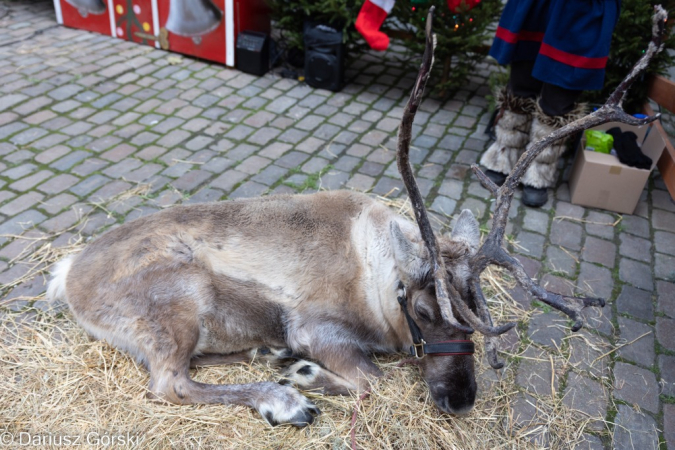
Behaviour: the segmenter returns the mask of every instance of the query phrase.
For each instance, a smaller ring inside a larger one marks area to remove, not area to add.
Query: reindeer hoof
[[[316,377],[321,373],[321,367],[314,363],[303,360],[299,360],[286,368],[282,373],[282,378],[281,382],[285,384],[292,384],[301,388],[307,388],[312,385]]]
[[[309,400],[292,387],[269,382],[263,394],[263,398],[258,404],[257,409],[266,421],[273,426],[288,424],[298,427],[304,427],[313,423],[315,417],[321,413],[319,409]]]
[[[297,360],[297,357],[294,356],[292,350],[288,348],[277,348],[261,347],[257,349],[251,354],[263,361],[269,362],[273,364],[278,364],[282,365],[291,361]]]

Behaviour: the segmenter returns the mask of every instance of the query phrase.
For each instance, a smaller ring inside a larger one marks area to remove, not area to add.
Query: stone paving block
[[[354,189],[360,191],[366,191],[370,189],[374,183],[375,179],[369,176],[357,173],[357,174],[353,175],[345,185],[347,188]]]
[[[513,255],[522,265],[527,275],[531,278],[536,278],[541,268],[542,264],[538,261],[534,259],[521,255]]]
[[[182,176],[192,169],[193,164],[185,162],[180,162],[176,161],[175,163],[165,170],[161,172],[162,175],[173,178],[177,178]]]
[[[609,268],[613,268],[616,262],[616,245],[612,242],[590,236],[586,238],[582,251],[582,259],[594,263],[600,264]]]
[[[615,421],[613,440],[613,450],[659,450],[658,427],[654,419],[647,415],[636,411],[628,405],[617,405],[618,412]]]
[[[517,236],[518,247],[515,248],[514,251],[536,258],[541,258],[543,254],[543,249],[546,239],[546,238],[540,235],[525,231],[521,231]]]
[[[622,317],[618,317],[620,342],[622,346],[618,351],[617,356],[649,368],[655,363],[654,337],[654,330],[651,326],[629,319]]]
[[[21,256],[25,256],[33,252],[37,246],[41,244],[41,241],[29,239],[15,239],[0,250],[0,258],[3,258],[9,261]],[[24,233],[24,236],[36,238],[43,237],[43,233],[35,230]]]
[[[661,231],[656,231],[654,234],[654,244],[656,251],[662,253],[671,255],[675,253],[675,234]]]
[[[73,204],[77,201],[77,198],[69,194],[60,194],[56,196],[47,200],[43,201],[40,207],[42,209],[51,215],[53,215],[59,212]]]
[[[285,154],[281,157],[276,160],[274,164],[287,168],[291,168],[298,167],[308,159],[308,155],[307,154],[295,151],[292,151]]]
[[[448,216],[453,214],[455,210],[457,204],[456,200],[451,199],[447,197],[437,196],[434,200],[430,208],[431,210]]]
[[[29,128],[15,135],[10,138],[10,142],[18,146],[23,146],[27,145],[48,134],[50,131],[40,128]]]
[[[609,214],[597,212],[598,211],[590,211],[586,218],[585,229],[588,234],[610,240],[613,239],[615,228],[611,225],[616,222],[616,217]]]
[[[586,372],[595,378],[601,378],[608,379],[610,374],[610,366],[611,360],[608,354],[612,348],[611,344],[607,339],[592,333],[585,329],[571,333],[567,341],[569,345],[570,363],[577,371]]]
[[[656,335],[659,342],[663,347],[670,351],[675,351],[675,319],[664,317],[656,317]]]
[[[457,180],[449,179],[444,179],[438,191],[439,194],[452,198],[456,200],[460,199],[462,195],[463,189],[463,183]]]
[[[120,178],[124,177],[141,166],[142,162],[136,159],[131,158],[127,158],[122,160],[119,162],[102,170],[104,174],[112,178]]]
[[[611,272],[607,269],[583,262],[580,265],[579,275],[577,279],[577,285],[578,291],[589,295],[606,299],[610,298],[614,285],[614,281]]]
[[[671,404],[664,404],[663,419],[664,423],[664,427],[663,434],[667,444],[668,448],[675,448],[675,405]]]
[[[43,170],[38,172],[21,179],[9,185],[10,189],[21,192],[24,192],[32,188],[44,180],[54,175],[53,172],[47,170]]]
[[[671,317],[675,317],[675,284],[664,281],[657,281],[657,310]]]
[[[651,270],[649,266],[643,263],[623,258],[620,262],[619,269],[619,276],[622,281],[629,283],[639,288],[651,291],[653,290],[654,286],[653,278]]]
[[[378,181],[373,188],[372,192],[378,195],[388,195],[393,198],[397,198],[400,193],[404,191],[404,187],[402,182],[400,179],[396,179],[382,176]]]
[[[102,175],[97,174],[89,177],[85,179],[70,189],[71,192],[80,197],[87,195],[107,183],[110,179]]]
[[[574,285],[572,281],[556,276],[549,274],[545,274],[541,279],[540,286],[552,292],[568,296],[572,296],[574,292]]]
[[[199,170],[192,170],[175,180],[170,183],[177,189],[183,191],[191,191],[195,189],[204,183],[214,175],[210,172]]]
[[[249,176],[249,175],[238,171],[233,169],[229,169],[210,183],[212,187],[220,189],[226,192],[233,190],[231,189]]]
[[[651,260],[651,242],[647,239],[640,238],[626,233],[620,233],[619,238],[621,243],[619,248],[620,254],[643,262],[649,263]]]
[[[262,195],[266,190],[267,192],[268,187],[262,184],[257,183],[253,181],[249,180],[240,185],[240,186],[227,196],[231,199],[241,198],[257,197]]]
[[[244,160],[244,161],[236,167],[237,170],[248,174],[255,174],[257,173],[272,162],[271,160],[255,155],[254,155]]]
[[[64,172],[69,169],[92,154],[83,150],[77,150],[67,154],[62,158],[55,161],[48,166],[54,169]]]
[[[574,449],[581,450],[605,450],[605,447],[602,442],[601,439],[596,436],[585,433],[582,435],[582,439],[579,443]]]
[[[101,160],[97,158],[88,158],[82,163],[69,171],[81,177],[85,177],[97,171],[99,171],[108,165],[109,165],[109,162]]]
[[[206,188],[201,190],[194,195],[187,199],[184,203],[188,204],[199,203],[205,203],[214,202],[219,200],[223,197],[224,193],[216,189]]]
[[[329,190],[334,190],[339,189],[344,187],[349,179],[349,174],[338,170],[330,170],[322,175],[320,181],[321,185],[325,188]]]
[[[549,222],[549,217],[546,213],[539,211],[535,209],[526,209],[524,218],[523,219],[523,228],[528,230],[537,232],[541,234],[546,234],[548,230]]]
[[[565,318],[556,312],[549,313],[535,314],[530,320],[528,328],[528,336],[532,341],[553,349],[561,348],[563,339],[566,335],[567,326]]]
[[[23,212],[31,208],[39,203],[45,196],[36,192],[29,192],[29,193],[22,195],[7,203],[0,208],[0,213],[9,216],[13,216]]]
[[[272,164],[267,167],[260,172],[252,178],[252,180],[263,185],[270,186],[274,184],[284,177],[288,173],[288,169],[277,166]]]
[[[7,110],[20,103],[28,99],[29,97],[25,95],[21,94],[8,94],[10,95],[5,95],[1,97],[1,101],[0,112]]]
[[[659,385],[661,386],[661,394],[668,396],[675,397],[675,356],[665,355],[658,355],[658,364],[660,375]]]
[[[630,404],[637,404],[641,408],[653,413],[658,413],[659,407],[659,388],[654,373],[631,364],[616,362],[614,369],[614,378],[615,376],[613,396]]]
[[[590,428],[596,430],[601,430],[605,428],[604,419],[607,413],[608,401],[608,393],[601,383],[575,373],[571,373],[568,378],[567,382],[567,386],[564,392],[563,403],[569,408],[579,412],[579,417],[582,421],[587,418],[591,418]]]
[[[559,387],[559,372],[562,362],[553,356],[553,367],[552,367],[550,354],[534,347],[529,347],[522,353],[516,377],[516,383],[524,388],[531,393],[542,396],[551,396],[553,392],[557,392]],[[553,373],[554,366],[556,370],[555,377]]]
[[[91,207],[73,207],[41,223],[39,226],[48,232],[53,233],[63,231],[80,221],[85,212],[91,209]]]
[[[534,421],[538,420],[537,401],[535,398],[528,394],[518,394],[510,406],[510,415],[509,413],[510,422],[507,427],[516,429],[529,426]]]
[[[581,250],[581,245],[582,227],[578,224],[565,220],[561,220],[555,219],[552,224],[549,238],[551,243],[554,245],[559,245],[571,250]]]
[[[637,289],[629,285],[625,285],[616,301],[617,309],[618,313],[625,313],[646,321],[650,321],[654,319],[654,310],[652,302],[651,293],[643,290]]]
[[[656,208],[652,213],[652,226],[660,230],[670,231],[675,233],[675,214],[666,211],[662,211]]]
[[[79,178],[76,177],[69,174],[61,174],[40,185],[37,189],[47,194],[53,195],[61,192],[69,188],[79,181]]]
[[[7,177],[13,180],[17,180],[31,173],[33,173],[36,168],[35,164],[26,163],[28,164],[23,164],[19,166],[14,167],[11,169],[7,170],[0,175]]]
[[[573,252],[563,250],[561,247],[549,246],[546,252],[545,264],[548,269],[554,272],[561,272],[570,277],[575,276],[578,258]]]
[[[656,278],[671,280],[675,280],[675,257],[658,253],[655,256],[655,264],[654,271]]]
[[[621,225],[627,233],[630,233],[643,238],[650,238],[649,224],[650,222],[648,220],[638,216],[632,215],[624,215],[620,223]],[[656,225],[656,218],[661,211],[655,210],[652,216],[654,228],[661,228]]]
[[[163,166],[156,164],[145,164],[134,171],[128,172],[125,176],[126,180],[139,183],[147,180],[154,176],[162,170]]]

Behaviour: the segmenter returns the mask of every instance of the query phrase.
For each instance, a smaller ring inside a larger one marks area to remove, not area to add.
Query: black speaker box
[[[344,67],[345,51],[343,41],[343,33],[332,26],[308,21],[304,25],[305,63],[305,81],[310,86],[334,91],[338,91],[342,88],[344,76]]]
[[[236,45],[236,65],[237,69],[243,72],[259,76],[264,75],[269,69],[269,37],[264,33],[252,31],[244,31],[238,34]]]

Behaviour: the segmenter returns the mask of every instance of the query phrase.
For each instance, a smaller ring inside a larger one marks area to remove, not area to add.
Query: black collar
[[[407,307],[407,296],[405,287],[403,283],[399,281],[397,297],[398,302],[406,318],[410,331],[413,340],[413,344],[410,348],[410,354],[417,358],[422,358],[426,355],[443,356],[470,355],[474,354],[475,347],[473,342],[469,340],[453,340],[427,344],[424,340],[421,330],[409,313]]]

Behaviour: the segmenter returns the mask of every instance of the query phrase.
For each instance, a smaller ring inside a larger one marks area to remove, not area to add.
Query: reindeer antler
[[[537,155],[554,142],[586,129],[611,121],[640,126],[651,123],[659,118],[659,114],[642,119],[638,119],[625,113],[621,106],[627,90],[640,73],[645,69],[655,54],[662,50],[667,12],[657,4],[653,18],[652,39],[646,52],[601,108],[590,114],[555,131],[536,143],[520,157],[500,189],[474,164],[472,169],[483,186],[496,197],[493,225],[483,244],[470,261],[471,273],[469,280],[470,291],[478,312],[478,318],[453,287],[445,282],[445,268],[424,204],[409,163],[409,152],[414,116],[420,104],[426,83],[430,75],[436,38],[432,33],[433,5],[429,11],[426,23],[426,45],[421,66],[409,100],[403,113],[400,127],[397,154],[398,168],[409,195],[420,231],[428,251],[432,264],[438,302],[444,319],[452,325],[468,333],[474,330],[458,323],[454,310],[474,328],[485,335],[485,348],[491,366],[497,369],[504,366],[498,359],[496,337],[512,328],[516,324],[510,323],[494,327],[480,284],[480,275],[491,264],[503,267],[510,271],[522,287],[534,297],[568,315],[574,322],[572,330],[577,331],[585,324],[580,312],[587,306],[605,306],[605,301],[599,298],[562,296],[542,288],[528,276],[520,262],[509,254],[502,245],[512,198],[520,180]]]
[[[430,74],[434,58],[435,36],[432,32],[433,15],[435,7],[431,6],[426,22],[426,44],[421,66],[412,91],[403,113],[398,137],[397,160],[397,165],[412,204],[417,223],[429,254],[433,272],[438,302],[444,320],[453,326],[467,333],[472,333],[473,329],[459,323],[452,309],[456,309],[463,318],[472,326],[485,335],[494,336],[506,332],[516,324],[509,324],[499,327],[493,327],[491,323],[479,320],[473,313],[454,288],[446,283],[446,269],[434,234],[427,213],[422,196],[415,180],[409,160],[409,153],[414,117],[421,102],[425,86]]]
[[[645,125],[658,119],[660,114],[642,119],[638,119],[624,112],[621,105],[628,89],[636,78],[647,66],[653,57],[662,49],[667,13],[661,6],[657,4],[653,17],[652,39],[647,50],[601,108],[590,114],[555,131],[536,143],[521,156],[500,189],[474,164],[472,169],[484,187],[496,197],[493,225],[482,246],[470,261],[471,273],[469,281],[471,292],[475,299],[480,317],[490,327],[492,323],[486,302],[480,286],[480,275],[488,265],[493,264],[506,268],[514,275],[519,285],[534,297],[568,315],[574,322],[572,330],[577,332],[585,323],[580,313],[587,306],[605,306],[604,299],[584,297],[569,297],[554,293],[542,288],[528,276],[520,262],[509,254],[502,245],[510,207],[514,192],[526,170],[543,149],[554,142],[586,129],[611,121],[615,121],[633,125]],[[495,368],[500,368],[504,365],[497,358],[496,338],[486,335],[486,350],[490,364]]]

